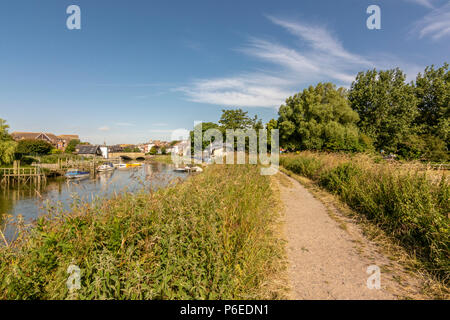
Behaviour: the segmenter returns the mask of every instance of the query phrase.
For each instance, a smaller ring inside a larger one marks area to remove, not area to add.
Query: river
[[[184,179],[188,174],[183,172],[177,172],[173,171],[175,165],[155,162],[151,162],[135,168],[117,169],[111,172],[105,172],[99,173],[94,177],[78,181],[71,181],[62,177],[47,180],[47,185],[37,192],[35,188],[9,189],[0,189],[0,228],[3,229],[6,215],[16,216],[21,214],[27,222],[35,220],[38,216],[44,213],[47,205],[57,203],[68,210],[74,199],[80,199],[90,202],[95,198],[107,198],[116,193],[125,192],[136,192],[143,189],[148,190],[155,190],[165,186],[171,181],[176,178],[180,178]],[[8,240],[12,238],[14,233],[12,228],[8,227],[5,232],[5,235]]]

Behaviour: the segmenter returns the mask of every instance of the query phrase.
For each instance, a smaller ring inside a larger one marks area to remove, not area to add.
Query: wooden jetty
[[[84,171],[88,171],[95,176],[96,172],[96,167],[105,160],[101,159],[78,160],[58,159],[58,163],[50,164],[33,163],[31,167],[20,167],[20,161],[14,161],[12,168],[0,168],[0,186],[5,187],[17,187],[34,184],[39,186],[46,183],[48,176],[61,176],[65,174],[68,169],[76,168]]]
[[[39,167],[24,168],[20,167],[20,161],[14,161],[13,168],[0,168],[0,184],[7,187],[12,186],[18,186],[28,184],[35,184],[40,185],[46,182],[46,177]]]
[[[45,170],[47,173],[47,175],[54,176],[60,176],[64,175],[67,171],[69,169],[75,168],[84,171],[89,171],[90,173],[95,175],[96,169],[98,165],[104,161],[104,159],[96,159],[94,158],[90,160],[78,160],[58,159],[58,162],[53,164],[48,164],[34,163],[31,165],[38,167],[43,171]]]

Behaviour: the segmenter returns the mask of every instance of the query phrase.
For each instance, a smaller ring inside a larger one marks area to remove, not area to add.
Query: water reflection
[[[45,204],[59,202],[63,208],[69,209],[74,199],[79,199],[90,202],[95,198],[107,198],[114,194],[126,191],[131,192],[135,192],[144,188],[146,190],[154,190],[165,186],[176,178],[185,178],[188,174],[181,172],[173,172],[174,166],[169,164],[159,163],[146,163],[139,167],[122,169],[117,169],[113,171],[97,173],[96,177],[78,181],[72,181],[61,178],[49,180],[44,189],[39,191],[33,188],[26,188],[18,190],[8,189],[0,190],[0,227],[4,222],[5,216],[9,214],[13,216],[22,215],[26,221],[33,220],[45,211]],[[11,230],[7,230],[7,237],[11,235]]]

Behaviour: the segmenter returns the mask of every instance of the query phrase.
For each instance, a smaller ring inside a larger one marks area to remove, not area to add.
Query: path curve
[[[285,208],[285,234],[287,242],[288,274],[291,290],[290,299],[395,299],[396,297],[387,290],[381,276],[381,289],[369,289],[366,283],[370,275],[366,273],[369,266],[374,264],[373,259],[362,257],[358,252],[355,246],[355,239],[334,220],[330,217],[324,204],[316,198],[297,181],[289,177],[285,176],[290,181],[289,186],[279,183],[280,195]]]

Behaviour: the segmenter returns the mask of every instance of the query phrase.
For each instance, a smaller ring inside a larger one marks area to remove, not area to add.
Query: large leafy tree
[[[414,87],[405,82],[405,74],[398,68],[385,71],[370,70],[366,72],[360,72],[351,86],[349,93],[349,99],[352,109],[358,113],[360,118],[358,125],[362,131],[374,140],[374,144],[377,148],[392,152],[396,152],[400,143],[409,137],[416,134],[416,129],[414,124],[414,120],[418,114],[417,107],[417,100],[414,91]]]
[[[39,155],[45,155],[50,153],[53,148],[51,144],[45,141],[40,140],[36,140],[26,139],[24,140],[20,140],[18,143],[17,149],[17,153],[25,155],[25,154],[30,155],[38,154]]]
[[[367,147],[367,141],[363,140],[356,125],[359,120],[358,114],[350,108],[346,91],[343,87],[338,89],[331,83],[320,83],[315,87],[311,86],[300,93],[288,98],[285,103],[279,110],[279,118],[276,124],[274,121],[271,125],[277,124],[280,131],[280,142],[283,147],[293,150],[334,150],[361,151]]]
[[[416,79],[415,92],[418,99],[418,109],[419,113],[417,119],[417,123],[422,133],[426,135],[434,136],[445,142],[449,143],[450,119],[450,72],[448,69],[449,66],[446,62],[442,67],[435,69],[433,65],[426,68],[423,74],[419,73]]]
[[[17,145],[17,144],[8,133],[9,125],[7,125],[6,121],[0,118],[0,165],[8,164],[12,162],[14,159],[15,152]]]

